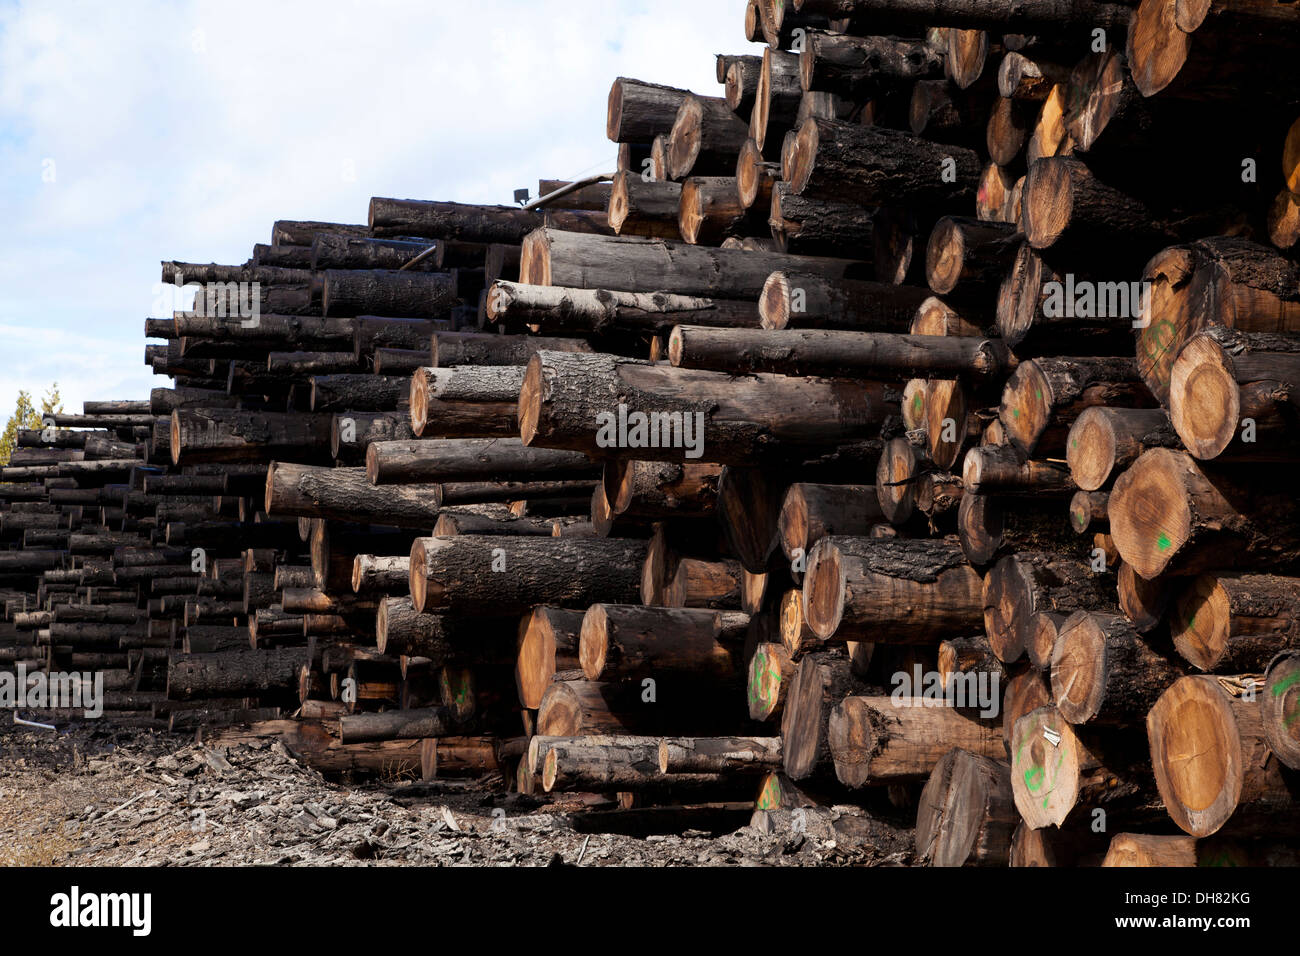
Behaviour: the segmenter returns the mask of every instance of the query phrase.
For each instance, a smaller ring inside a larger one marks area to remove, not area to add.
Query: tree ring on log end
[[[1240,390],[1231,372],[1231,361],[1219,344],[1206,336],[1200,335],[1189,339],[1171,367],[1168,403],[1172,425],[1190,453],[1199,460],[1213,459],[1223,452],[1232,441],[1241,415]]]
[[[1192,525],[1191,506],[1181,478],[1180,455],[1168,449],[1157,448],[1145,452],[1116,480],[1108,505],[1112,538],[1122,557],[1140,576],[1151,579],[1162,573],[1190,537]]]
[[[1235,718],[1224,692],[1212,677],[1190,676],[1178,680],[1156,701],[1147,718],[1148,737],[1157,787],[1170,816],[1179,827],[1195,836],[1208,836],[1220,829],[1236,809],[1241,795],[1243,773],[1242,754]]]
[[[828,539],[823,539],[814,546],[807,560],[804,583],[804,610],[807,626],[818,636],[826,640],[834,634],[842,619],[844,598],[846,587],[846,575],[838,548]]]

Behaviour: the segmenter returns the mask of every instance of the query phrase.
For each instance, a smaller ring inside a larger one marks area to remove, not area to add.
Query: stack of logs
[[[199,284],[195,310],[146,322],[148,364],[175,382],[141,403],[97,403],[26,433],[0,487],[0,662],[54,671],[104,670],[109,712],[222,741],[274,736],[322,770],[426,779],[460,775],[566,801],[671,826],[794,828],[845,844],[870,843],[880,821],[915,820],[916,858],[931,865],[1290,863],[1300,838],[1300,516],[1287,489],[1300,444],[1293,388],[1300,384],[1300,77],[1300,9],[1279,0],[930,0],[749,0],[743,28],[762,53],[717,57],[718,97],[620,77],[610,90],[606,131],[620,153],[612,183],[542,182],[536,209],[373,198],[367,225],[281,221],[242,267],[164,262],[163,281]]]

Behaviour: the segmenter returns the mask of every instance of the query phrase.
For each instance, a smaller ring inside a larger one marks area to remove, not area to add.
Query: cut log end
[[[791,155],[790,169],[783,171],[792,191],[796,194],[802,193],[812,174],[819,145],[820,135],[816,119],[810,117],[798,128]]]
[[[1095,491],[1103,487],[1111,477],[1115,466],[1117,447],[1116,437],[1112,422],[1100,408],[1088,408],[1083,411],[1069,432],[1066,455],[1072,478],[1083,492]]]
[[[832,637],[842,620],[846,578],[839,551],[829,539],[824,539],[816,544],[808,557],[803,590],[804,615],[807,626],[818,636],[824,639]]]
[[[1233,440],[1241,415],[1241,391],[1231,371],[1231,361],[1218,343],[1206,336],[1200,335],[1188,340],[1171,367],[1168,401],[1171,423],[1186,447],[1194,457],[1204,460],[1218,457]]]
[[[1120,553],[1140,576],[1151,579],[1160,575],[1188,541],[1192,530],[1191,507],[1181,479],[1180,455],[1166,449],[1153,449],[1140,456],[1127,471],[1117,479],[1108,503],[1111,534]]]
[[[1011,740],[1012,767],[1011,778],[1015,803],[1027,825],[1035,829],[1061,825],[1077,803],[1080,766],[1080,750],[1077,737],[1067,721],[1054,707],[1046,706],[1027,713],[1016,721]]]
[[[605,669],[609,647],[607,614],[604,604],[595,604],[589,608],[583,618],[580,634],[579,659],[585,677],[589,680],[599,680]]]
[[[428,595],[428,579],[426,575],[427,557],[425,543],[425,539],[418,537],[412,545],[410,556],[409,585],[410,596],[414,607],[419,612],[423,613]]]
[[[1072,724],[1086,723],[1099,712],[1105,687],[1107,661],[1106,648],[1106,636],[1093,615],[1086,611],[1079,611],[1072,615],[1061,625],[1051,657],[1051,682],[1056,705],[1062,716]],[[1035,617],[1047,618],[1040,614]]]
[[[1185,63],[1192,44],[1191,34],[1178,26],[1178,4],[1164,0],[1142,0],[1130,21],[1127,38],[1126,57],[1131,70],[1134,83],[1143,96],[1150,97],[1164,89],[1175,79]],[[1189,15],[1187,22],[1195,18]]]
[[[1169,625],[1175,648],[1181,656],[1201,671],[1213,671],[1226,654],[1232,627],[1232,618],[1229,596],[1215,575],[1199,575],[1174,600]]]
[[[1208,836],[1219,830],[1236,810],[1243,783],[1243,757],[1238,730],[1226,693],[1219,688],[1214,678],[1194,676],[1182,678],[1164,692],[1148,714],[1147,728],[1152,764],[1158,789],[1170,816],[1179,827],[1194,836]]]
[[[540,356],[536,354],[530,358],[519,395],[518,416],[520,427],[520,436],[524,445],[531,446],[537,435],[541,417],[545,386]]]
[[[1289,652],[1277,656],[1267,668],[1262,696],[1264,734],[1271,750],[1283,764],[1292,769],[1300,769],[1300,654]]]
[[[1044,431],[1048,426],[1053,416],[1053,398],[1050,384],[1038,365],[1032,361],[1020,364],[1008,380],[1003,392],[999,417],[1008,441],[1025,455],[1031,455]]]
[[[1048,248],[1057,242],[1071,221],[1073,198],[1072,180],[1068,161],[1050,157],[1031,164],[1027,174],[1022,199],[1024,232],[1031,246],[1036,249]]]
[[[958,222],[950,217],[946,217],[937,223],[929,238],[927,248],[927,278],[930,288],[939,295],[947,294],[956,287],[962,275],[966,254],[964,234]]]
[[[792,289],[789,277],[785,273],[777,271],[771,274],[765,282],[759,300],[759,311],[762,328],[772,330],[786,329],[790,321]]]

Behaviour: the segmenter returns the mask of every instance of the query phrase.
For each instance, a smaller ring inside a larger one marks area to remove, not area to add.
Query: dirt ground
[[[762,833],[743,825],[731,832],[688,831],[644,836],[591,832],[591,813],[575,805],[507,793],[499,781],[384,781],[356,784],[329,781],[301,764],[277,741],[219,751],[200,746],[183,736],[116,728],[100,722],[72,724],[55,731],[14,726],[9,715],[0,716],[0,865],[185,866],[293,865],[630,866],[823,866],[908,865],[912,857],[911,834],[902,821],[884,823],[870,846],[842,845],[801,832]]]

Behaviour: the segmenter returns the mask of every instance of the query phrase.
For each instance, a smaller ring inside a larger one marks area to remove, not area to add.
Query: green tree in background
[[[57,381],[50,386],[42,400],[41,415],[54,414],[60,414],[64,411]]]
[[[62,413],[63,407],[57,381],[47,391],[41,402],[40,410],[35,407],[31,395],[25,390],[20,390],[15,405],[15,409],[0,436],[0,466],[8,465],[17,443],[17,434],[20,429],[41,429],[43,415]]]

